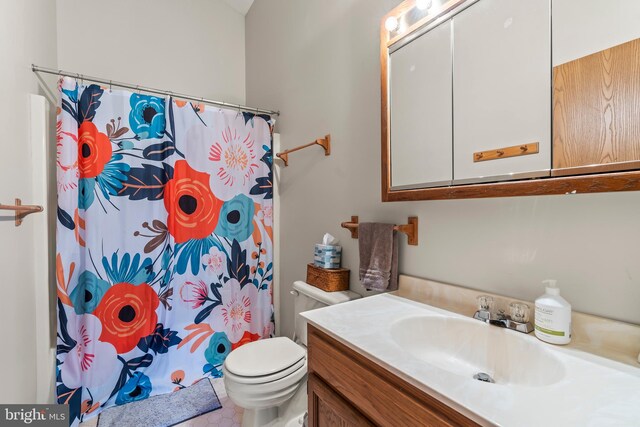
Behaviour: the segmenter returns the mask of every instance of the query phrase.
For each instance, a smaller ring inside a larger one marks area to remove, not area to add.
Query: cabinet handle
[[[539,142],[531,143],[513,146],[473,153],[473,161],[477,162],[501,159],[506,158],[535,154],[539,153]]]

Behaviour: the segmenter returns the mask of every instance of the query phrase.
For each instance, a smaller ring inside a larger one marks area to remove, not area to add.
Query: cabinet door
[[[551,133],[551,60],[550,29],[550,0],[481,0],[459,14],[453,19],[454,67],[453,79],[454,95],[454,183],[485,182],[549,175],[551,163],[550,143]],[[480,153],[490,153],[484,159],[496,157],[492,160],[483,160]],[[538,142],[538,153],[533,149]],[[515,156],[502,156],[506,152]]]
[[[315,375],[311,374],[308,379],[308,397],[309,401],[308,410],[310,427],[369,427],[374,425]]]
[[[552,44],[554,68],[553,133],[553,175],[566,175],[635,169],[640,169],[640,65],[640,0],[553,0],[553,40]]]
[[[444,23],[391,53],[389,60],[390,113],[391,189],[406,189],[450,185],[452,178],[452,76],[451,25],[450,21]]]

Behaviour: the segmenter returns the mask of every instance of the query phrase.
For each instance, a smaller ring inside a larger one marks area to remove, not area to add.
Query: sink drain
[[[490,375],[489,375],[485,373],[481,372],[474,375],[473,378],[479,381],[491,383],[493,383],[495,382]]]

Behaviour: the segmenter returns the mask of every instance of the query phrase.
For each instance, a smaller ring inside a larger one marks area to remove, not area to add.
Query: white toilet
[[[224,382],[228,397],[238,406],[244,408],[243,427],[300,425],[306,409],[306,395],[307,365],[306,348],[307,340],[306,321],[298,313],[360,298],[360,295],[350,291],[326,292],[301,281],[296,281],[293,285],[295,325],[295,342],[287,337],[281,337],[256,341],[245,345],[231,352],[223,364]]]

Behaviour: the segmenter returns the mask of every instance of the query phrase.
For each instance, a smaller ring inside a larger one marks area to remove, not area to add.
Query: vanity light
[[[420,10],[426,10],[430,8],[432,4],[432,0],[416,0],[415,6]]]
[[[397,29],[399,25],[399,23],[398,19],[394,16],[391,16],[386,19],[385,23],[385,27],[387,31],[391,32]]]

